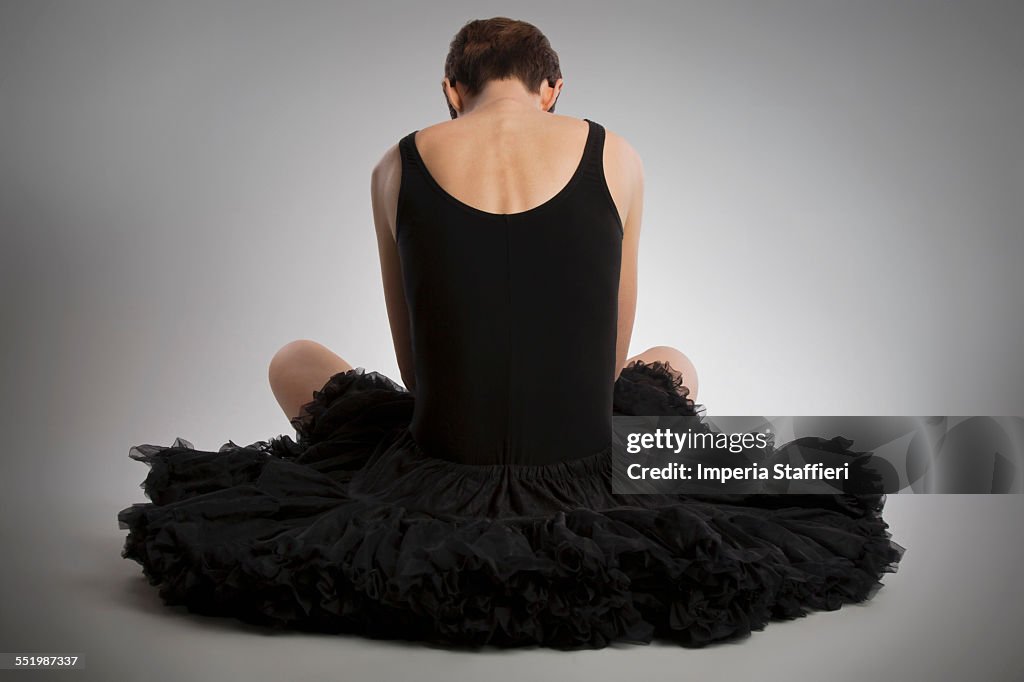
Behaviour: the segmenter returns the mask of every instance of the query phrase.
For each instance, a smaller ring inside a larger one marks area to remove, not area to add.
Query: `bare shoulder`
[[[643,165],[639,154],[626,138],[613,131],[606,128],[603,161],[604,173],[608,189],[619,212],[621,222],[626,233],[635,233],[643,199]]]
[[[443,120],[433,124],[427,125],[416,130],[416,140],[418,145],[424,145],[431,146],[435,140],[440,140],[441,145],[451,140],[450,135],[457,135],[465,122],[458,119],[452,119],[450,120]]]
[[[604,156],[606,163],[613,165],[625,173],[632,174],[641,179],[643,175],[643,166],[641,157],[631,143],[624,137],[611,129],[605,128],[605,152]]]
[[[400,152],[398,143],[396,142],[389,147],[383,154],[374,167],[371,174],[375,186],[380,182],[385,181],[397,172],[400,172],[401,164]]]
[[[384,153],[371,172],[371,202],[376,228],[379,232],[386,230],[394,237],[396,233],[395,225],[397,216],[397,205],[401,182],[401,156],[398,143],[393,143]]]

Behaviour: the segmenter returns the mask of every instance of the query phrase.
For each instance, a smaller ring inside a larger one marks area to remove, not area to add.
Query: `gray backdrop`
[[[771,626],[744,643],[694,651],[659,645],[568,654],[546,651],[468,654],[356,639],[287,635],[269,639],[240,625],[163,608],[135,564],[121,559],[116,510],[140,500],[145,467],[126,456],[133,443],[169,444],[179,434],[206,450],[292,432],[268,388],[266,370],[274,351],[293,338],[316,338],[353,363],[398,377],[385,313],[369,200],[369,171],[387,148],[406,133],[449,118],[439,87],[448,42],[466,20],[507,14],[539,25],[561,56],[565,84],[558,113],[594,119],[629,139],[645,160],[647,187],[637,320],[631,354],[664,343],[684,349],[701,372],[700,400],[712,414],[1022,415],[1024,400],[1021,348],[1024,238],[1024,5],[1012,2],[445,2],[441,3],[2,1],[0,8],[0,189],[4,431],[0,651],[81,652],[93,679],[261,679],[540,678],[583,679],[773,676],[844,679],[1012,679],[1024,673],[1016,645],[1022,614],[1020,497],[892,496],[886,516],[908,555],[872,604]]]

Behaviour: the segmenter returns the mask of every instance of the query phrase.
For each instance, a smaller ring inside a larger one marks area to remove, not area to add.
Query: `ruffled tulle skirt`
[[[647,643],[657,636],[691,647],[738,637],[763,628],[770,619],[793,619],[813,609],[830,610],[874,596],[883,573],[895,571],[904,549],[893,541],[881,514],[884,495],[616,495],[611,492],[612,455],[605,453],[552,465],[464,465],[425,455],[409,435],[413,395],[386,376],[360,367],[333,375],[293,421],[298,440],[285,435],[243,446],[228,441],[217,452],[198,450],[180,437],[171,446],[139,445],[129,455],[151,467],[142,487],[151,502],[134,504],[118,513],[120,528],[129,530],[122,556],[137,561],[164,601],[198,613],[228,616],[272,627],[345,633],[458,645],[539,645],[568,649],[601,647],[613,642]],[[669,365],[636,361],[623,370],[615,386],[616,415],[702,415]]]

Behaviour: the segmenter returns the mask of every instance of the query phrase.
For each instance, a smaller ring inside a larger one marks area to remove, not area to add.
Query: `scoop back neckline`
[[[520,217],[532,214],[542,210],[555,203],[569,192],[577,183],[583,172],[591,146],[595,126],[592,120],[584,118],[588,125],[588,130],[583,152],[571,177],[556,194],[537,206],[519,212],[503,213],[498,213],[487,211],[471,205],[459,199],[445,189],[433,176],[422,157],[416,144],[416,135],[420,130],[413,131],[409,136],[412,153],[428,182],[440,195],[453,204],[478,215],[493,219],[503,219]]]

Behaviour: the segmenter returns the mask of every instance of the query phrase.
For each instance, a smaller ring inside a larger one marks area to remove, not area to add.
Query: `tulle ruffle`
[[[742,636],[770,622],[870,598],[880,586],[881,575],[895,570],[904,549],[892,541],[881,515],[885,496],[620,496],[611,494],[609,452],[548,466],[463,466],[421,453],[407,431],[413,396],[384,375],[358,368],[332,376],[295,421],[297,441],[285,436],[242,447],[229,441],[216,452],[200,451],[181,438],[170,446],[136,445],[130,455],[151,468],[142,486],[152,502],[133,505],[119,513],[120,526],[129,530],[122,556],[138,561],[165,601],[201,613],[233,616],[263,625],[430,641],[452,645],[541,645],[568,649],[600,647],[613,642],[646,643],[659,636],[690,647]],[[624,369],[616,385],[615,408],[619,414],[700,414],[670,366],[637,362]]]

